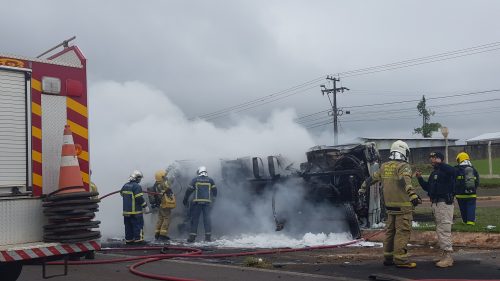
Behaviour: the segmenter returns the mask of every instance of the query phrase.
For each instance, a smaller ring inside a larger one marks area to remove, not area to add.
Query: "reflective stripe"
[[[141,211],[136,211],[128,212],[124,211],[123,214],[124,215],[133,215],[140,214],[143,212]]]
[[[386,206],[393,207],[412,207],[411,202],[386,202]]]
[[[471,194],[469,195],[456,195],[456,198],[462,199],[473,198],[477,198],[477,194]]]
[[[394,255],[394,258],[399,259],[404,259],[408,258],[408,254],[403,254],[401,255]]]
[[[193,202],[211,202],[211,200],[209,199],[194,199]]]
[[[122,194],[133,194],[133,192],[129,191],[121,191]]]
[[[142,192],[140,193],[139,193],[135,195],[134,194],[134,198],[136,198],[144,195],[143,194]]]
[[[393,256],[393,252],[385,252],[383,253],[384,257],[392,257]]]
[[[469,221],[465,224],[470,225],[475,225],[475,222],[471,221]]]

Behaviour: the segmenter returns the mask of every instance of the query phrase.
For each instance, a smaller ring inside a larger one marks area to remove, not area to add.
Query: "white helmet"
[[[143,176],[142,172],[138,170],[134,170],[131,174],[129,178],[129,182],[131,181],[135,181],[140,182],[143,177]]]
[[[197,175],[200,176],[207,176],[207,170],[205,166],[200,166],[197,171]]]
[[[408,145],[404,141],[398,140],[391,145],[390,153],[390,157],[388,158],[395,160],[399,160],[408,161],[409,156],[410,154],[410,150]]]

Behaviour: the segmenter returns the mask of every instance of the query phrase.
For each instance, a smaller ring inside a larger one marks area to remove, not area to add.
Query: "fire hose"
[[[73,265],[86,265],[105,264],[138,261],[129,267],[129,271],[135,275],[156,280],[183,281],[199,281],[199,279],[191,279],[147,273],[137,269],[145,264],[165,259],[178,258],[190,258],[207,259],[235,257],[262,255],[318,250],[339,248],[349,246],[371,238],[383,231],[378,231],[364,238],[353,240],[348,242],[331,245],[327,245],[297,248],[283,248],[246,252],[225,253],[217,254],[203,254],[202,250],[190,247],[168,246],[155,246],[133,247],[106,249],[100,249],[104,252],[119,251],[133,251],[160,250],[162,254],[145,255],[132,257],[113,259],[86,261],[69,261],[68,264]],[[168,250],[183,251],[182,253],[173,254],[169,253],[164,253]],[[100,197],[101,200],[120,191],[115,191]],[[52,262],[48,265],[63,265],[63,262]],[[146,193],[155,193],[149,192],[143,191]]]

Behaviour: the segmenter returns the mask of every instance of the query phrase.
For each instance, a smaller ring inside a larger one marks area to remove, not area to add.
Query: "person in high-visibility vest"
[[[170,222],[171,211],[176,205],[174,194],[171,188],[167,179],[167,174],[166,170],[160,170],[155,173],[155,183],[153,187],[154,191],[158,193],[159,201],[158,221],[157,222],[155,232],[155,239],[166,242],[166,241],[170,240],[168,233]]]
[[[412,172],[409,162],[410,149],[405,142],[398,140],[391,145],[389,161],[382,164],[379,170],[365,180],[358,191],[360,195],[366,193],[367,188],[377,182],[382,182],[383,191],[387,213],[386,230],[384,244],[384,259],[383,263],[386,267],[394,265],[399,268],[415,268],[417,263],[409,261],[408,252],[408,247],[412,226],[413,211],[416,206],[421,203],[421,199],[416,193],[415,189],[412,184]]]
[[[217,189],[214,180],[208,176],[206,167],[202,166],[197,169],[197,176],[193,179],[185,193],[183,201],[184,206],[188,206],[188,200],[192,193],[194,193],[190,209],[191,219],[190,233],[187,242],[190,243],[194,242],[196,238],[199,219],[200,215],[203,214],[203,218],[205,234],[205,241],[210,242],[211,240],[211,220],[210,216],[211,206],[217,195]]]
[[[480,181],[478,172],[472,165],[469,155],[465,152],[460,152],[456,158],[458,165],[454,167],[456,170],[455,191],[456,197],[458,202],[463,223],[467,225],[475,225],[475,217],[477,190]]]
[[[144,244],[144,235],[143,230],[144,224],[143,213],[150,213],[149,208],[143,196],[142,188],[139,184],[144,175],[139,170],[135,170],[130,176],[128,181],[122,188],[120,192],[123,200],[123,212],[125,228],[125,236],[126,244]]]

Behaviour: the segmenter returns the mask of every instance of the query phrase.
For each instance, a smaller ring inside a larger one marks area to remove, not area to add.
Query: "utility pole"
[[[330,80],[333,81],[333,88],[331,89],[327,89],[324,84],[320,86],[322,90],[321,90],[323,95],[327,95],[330,101],[332,108],[332,112],[334,128],[334,145],[338,145],[338,116],[340,116],[344,113],[342,109],[338,109],[337,106],[337,93],[340,92],[348,91],[349,89],[345,87],[343,87],[337,88],[336,83],[340,81],[340,79],[332,76],[327,76],[326,80]],[[331,101],[329,94],[332,93],[333,99],[333,103],[332,100]],[[350,111],[346,111],[346,114],[350,114]]]

